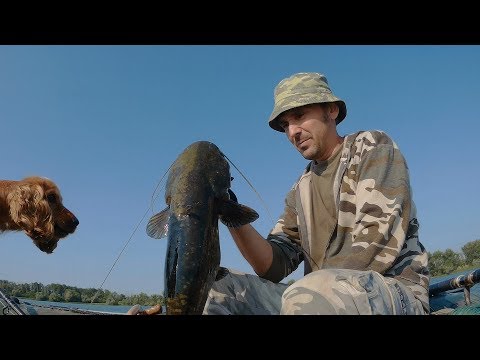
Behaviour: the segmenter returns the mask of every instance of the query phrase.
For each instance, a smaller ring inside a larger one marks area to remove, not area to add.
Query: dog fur
[[[24,231],[33,241],[36,246],[42,251],[48,254],[52,253],[57,246],[59,240],[73,233],[79,224],[77,217],[63,205],[62,198],[58,186],[51,180],[43,177],[33,176],[19,181],[11,180],[0,180],[0,232],[11,231]]]

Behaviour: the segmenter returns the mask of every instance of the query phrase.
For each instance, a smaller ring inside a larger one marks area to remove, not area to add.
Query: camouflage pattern
[[[312,243],[310,233],[312,217],[310,199],[310,183],[311,171],[309,165],[287,195],[285,202],[285,210],[267,238],[278,251],[274,249],[274,261],[284,263],[277,268],[283,269],[283,274],[276,274],[274,278],[264,277],[270,280],[277,281],[284,278],[297,268],[300,262],[304,260],[305,274],[321,269],[373,270],[389,278],[393,278],[404,284],[423,305],[425,311],[429,312],[429,299],[428,295],[429,277],[427,252],[418,239],[418,224],[415,205],[413,201],[407,165],[398,147],[388,135],[381,131],[362,131],[345,137],[340,162],[334,183],[333,191],[335,195],[338,214],[337,225],[330,237],[321,244],[316,243],[316,249],[322,249],[322,255],[312,258]]]
[[[230,269],[228,269],[228,274],[214,283],[210,291],[203,313],[205,315],[275,315],[280,313],[281,305],[281,298],[284,291],[289,285],[281,283],[275,283],[261,278],[255,275],[248,274]]]
[[[313,272],[289,286],[282,283],[274,283],[257,276],[230,270],[228,275],[215,282],[209,294],[203,314],[208,315],[350,315],[425,315],[423,306],[403,284],[392,278],[385,278],[376,272],[339,269],[327,269]]]
[[[335,122],[338,124],[346,117],[347,109],[344,101],[336,97],[332,92],[328,84],[327,78],[323,74],[315,73],[297,73],[283,80],[275,87],[274,94],[274,108],[272,113],[269,118],[269,123],[270,127],[281,132],[285,131],[278,125],[277,118],[283,112],[296,107],[317,103],[336,102],[339,107],[339,114]]]
[[[426,313],[421,302],[417,299],[409,289],[396,279],[384,277],[375,271],[363,271],[343,269],[325,269],[313,272],[292,284],[282,295],[282,302],[281,315],[425,315]]]

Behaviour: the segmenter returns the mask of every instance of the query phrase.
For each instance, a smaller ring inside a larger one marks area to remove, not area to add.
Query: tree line
[[[0,289],[12,296],[43,301],[60,302],[101,303],[109,305],[133,305],[137,304],[147,306],[153,306],[157,304],[163,304],[165,299],[160,295],[148,295],[144,293],[128,296],[107,290],[91,288],[82,288],[74,287],[62,284],[52,284],[46,285],[36,282],[28,284],[24,283],[20,284],[4,280],[0,280]],[[428,252],[429,264],[429,268],[431,276],[442,276],[476,267],[480,267],[480,239],[465,244],[458,253],[450,249],[444,251],[438,250],[432,253]],[[290,280],[289,283],[295,282]]]
[[[52,284],[46,285],[36,282],[27,284],[27,283],[19,284],[4,280],[0,280],[0,288],[6,293],[12,296],[43,301],[59,302],[92,303],[101,303],[109,305],[133,305],[137,304],[147,306],[152,306],[158,304],[163,304],[163,297],[159,295],[148,295],[142,292],[136,295],[128,296],[107,290],[91,288],[82,288],[74,287],[62,284]]]
[[[438,250],[432,253],[428,252],[429,264],[429,268],[431,276],[438,276],[447,275],[456,272],[458,272],[472,268],[480,267],[480,239],[465,244],[461,249],[460,253],[454,251],[450,249],[443,251]]]

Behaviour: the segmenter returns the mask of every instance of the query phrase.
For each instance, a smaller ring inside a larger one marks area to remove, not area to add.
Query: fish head
[[[195,196],[191,193],[207,193],[218,198],[228,199],[228,189],[231,185],[230,166],[224,155],[216,145],[207,141],[197,141],[186,148],[177,158],[171,168],[167,181],[165,195],[166,205],[170,205],[173,197],[181,197],[176,203],[184,203],[190,201],[192,207],[195,202]]]

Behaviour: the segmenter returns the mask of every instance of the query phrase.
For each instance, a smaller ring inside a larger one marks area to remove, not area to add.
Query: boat
[[[13,296],[9,296],[0,289],[0,315],[147,315],[162,314],[162,306],[159,304],[149,307],[136,304],[129,308],[128,311],[104,311],[82,308],[81,305],[76,306],[76,304],[67,304],[70,306],[55,305],[51,303],[18,298]]]
[[[480,268],[475,270],[465,271],[461,273],[452,274],[446,277],[440,278],[432,278],[429,289],[430,299],[430,315],[480,315],[480,284]],[[126,313],[90,310],[72,307],[68,307],[51,305],[47,306],[10,296],[6,295],[0,288],[0,315],[147,315],[162,314],[162,309],[160,304],[147,309],[137,305],[132,306]]]
[[[480,285],[474,286],[480,282],[480,269],[461,272],[463,273],[453,274],[442,280],[436,280],[434,277],[429,288],[430,304],[430,312],[434,315],[480,315]]]
[[[0,315],[125,315],[125,313],[100,311],[83,309],[76,307],[71,307],[51,305],[47,306],[10,296],[6,295],[0,288]]]

